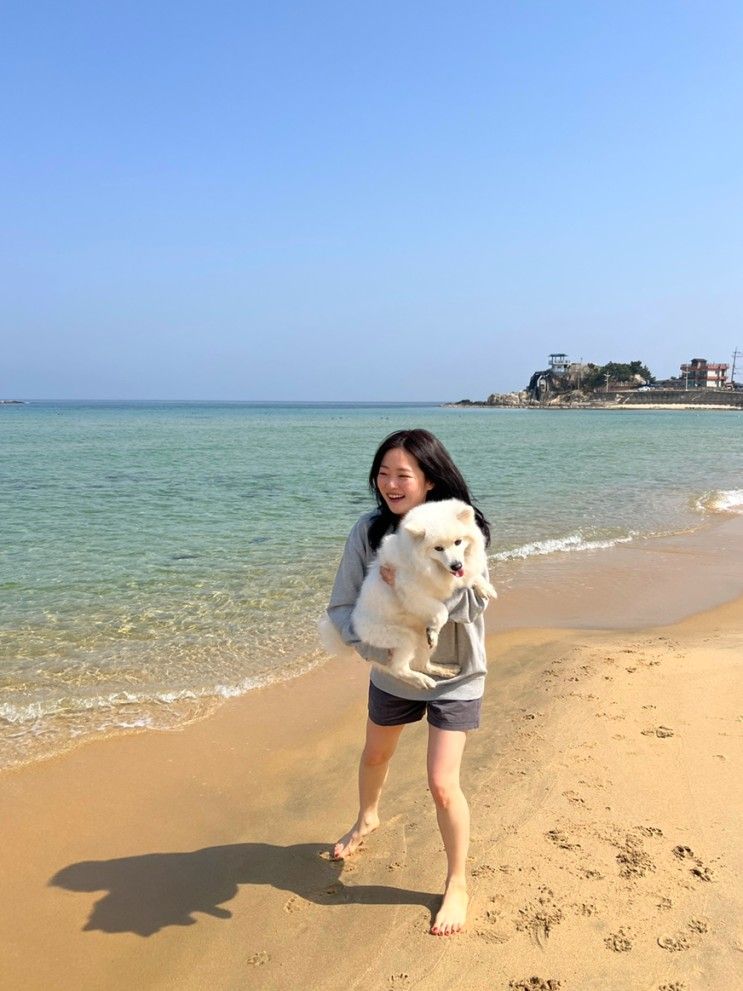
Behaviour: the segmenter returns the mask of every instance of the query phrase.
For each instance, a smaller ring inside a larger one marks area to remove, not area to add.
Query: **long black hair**
[[[396,448],[403,449],[415,459],[428,482],[433,483],[433,488],[427,493],[426,502],[457,498],[473,507],[477,523],[485,538],[486,546],[490,541],[490,528],[487,520],[479,508],[475,506],[466,482],[446,449],[436,436],[424,429],[399,430],[386,437],[376,451],[369,474],[369,485],[377,504],[378,512],[369,529],[369,539],[372,549],[376,550],[385,534],[397,527],[401,517],[390,511],[377,486],[377,479],[382,461],[389,451]]]

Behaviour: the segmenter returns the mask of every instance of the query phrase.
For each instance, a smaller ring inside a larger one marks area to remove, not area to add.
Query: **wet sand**
[[[740,844],[743,629],[742,519],[724,521],[690,536],[504,568],[501,599],[488,614],[490,667],[481,731],[469,735],[463,782],[472,806],[471,909],[467,933],[446,939],[428,935],[446,867],[425,778],[425,726],[406,729],[393,764],[383,806],[383,824],[352,862],[330,862],[327,848],[350,824],[355,811],[355,774],[365,715],[366,665],[331,663],[291,682],[261,689],[176,732],[146,732],[93,741],[55,759],[0,773],[0,792],[6,827],[0,859],[4,883],[0,911],[1,987],[11,989],[295,989],[537,989],[541,991],[721,991],[736,987],[743,947]]]

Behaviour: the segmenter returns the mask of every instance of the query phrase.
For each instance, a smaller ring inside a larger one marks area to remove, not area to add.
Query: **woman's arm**
[[[336,576],[327,610],[327,614],[344,642],[355,649],[366,661],[385,661],[388,652],[383,648],[377,648],[360,641],[353,628],[352,615],[371,555],[366,538],[366,521],[362,519],[357,522],[348,537]]]

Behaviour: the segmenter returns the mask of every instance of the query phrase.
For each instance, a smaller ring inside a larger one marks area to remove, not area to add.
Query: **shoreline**
[[[523,404],[504,404],[471,402],[466,404],[454,403],[443,403],[441,408],[470,409],[517,410],[608,410],[612,411],[625,410],[642,411],[665,410],[677,410],[688,411],[692,410],[713,411],[743,411],[743,400],[740,404],[684,403],[653,403],[649,402],[637,403],[587,403]]]
[[[734,561],[743,559],[743,514],[723,512],[703,518],[695,529],[639,537],[595,549],[567,550],[488,563],[500,598],[486,612],[486,633],[508,630],[549,628],[562,629],[639,629],[678,621],[743,595],[743,574]],[[32,754],[28,759],[0,766],[0,774],[64,757],[84,747],[110,739],[153,733],[177,733],[194,724],[214,718],[222,708],[287,683],[302,682],[333,661],[328,658],[302,665],[298,673],[281,669],[274,678],[234,696],[208,695],[192,703],[190,713],[164,725],[111,726],[94,733],[70,738],[50,750]],[[661,597],[648,597],[646,588],[647,559],[665,575]],[[366,664],[359,659],[359,665],[366,674]],[[688,593],[694,587],[693,602]]]
[[[743,513],[721,513],[703,520],[695,529],[636,537],[609,547],[514,559],[496,567],[496,587],[507,586],[488,615],[498,629],[507,629],[549,626],[576,629],[638,630],[678,622],[743,596],[743,571],[738,564],[743,557]],[[539,621],[529,622],[531,616]]]
[[[480,988],[501,973],[503,987],[534,975],[560,982],[560,991],[632,991],[703,978],[705,991],[729,989],[743,939],[730,923],[742,907],[734,880],[739,861],[740,666],[743,596],[700,612],[699,604],[735,591],[724,548],[736,556],[743,518],[717,521],[693,549],[671,544],[656,552],[613,548],[617,562],[591,570],[606,582],[580,588],[581,561],[541,561],[538,586],[521,587],[519,574],[488,614],[490,666],[482,730],[470,735],[463,780],[473,811],[472,904],[467,934],[442,942],[425,932],[442,882],[442,853],[425,781],[425,728],[419,725],[404,733],[385,795],[384,824],[354,861],[338,866],[325,853],[354,815],[355,768],[363,734],[367,665],[331,661],[306,674],[223,703],[212,715],[174,730],[109,735],[45,761],[0,772],[6,814],[12,827],[2,854],[6,891],[0,910],[5,973],[11,987],[66,990],[239,988],[286,991],[308,981],[319,991],[351,987],[363,977],[364,987]],[[603,628],[569,628],[575,608],[594,615],[610,589]],[[666,608],[665,621],[644,626],[640,606],[655,595],[655,619]],[[513,625],[526,608],[532,610],[530,627]],[[625,629],[610,626],[615,616],[624,614]],[[657,566],[648,584],[648,560]],[[668,624],[681,609],[688,617]]]

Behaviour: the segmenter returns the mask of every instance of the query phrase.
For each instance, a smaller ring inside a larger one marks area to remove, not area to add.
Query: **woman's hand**
[[[395,568],[389,565],[382,565],[380,568],[380,576],[385,583],[394,588],[395,576]]]

